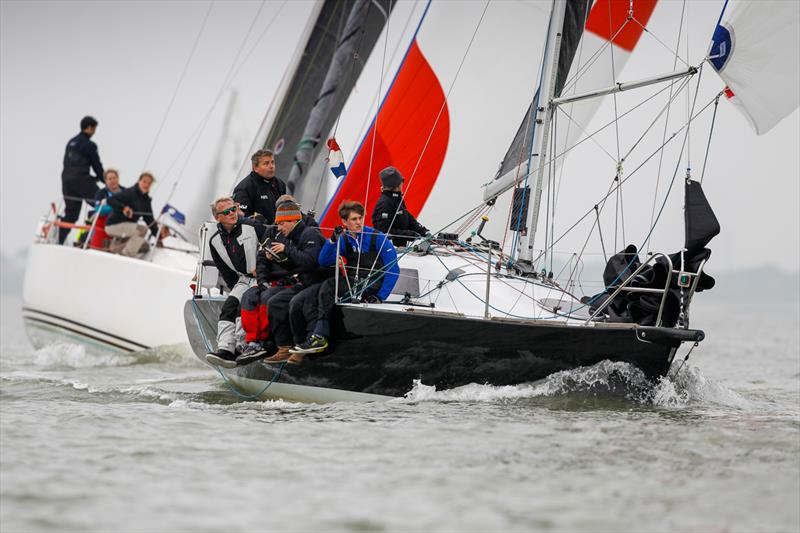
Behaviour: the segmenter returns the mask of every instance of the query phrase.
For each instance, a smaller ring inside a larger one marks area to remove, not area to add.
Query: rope
[[[280,364],[278,372],[273,372],[273,378],[257,393],[253,395],[244,394],[238,391],[235,386],[218,366],[212,365],[220,375],[230,391],[239,398],[250,400],[259,398],[269,387],[279,379],[281,375],[286,362]],[[198,313],[205,319],[205,316],[199,310],[196,300],[192,298],[192,313],[204,344],[208,352],[212,352],[212,347],[204,330],[200,323],[200,319]],[[210,325],[209,320],[204,321]]]
[[[695,348],[699,346],[699,342],[696,341],[690,349],[684,358],[677,370],[672,376],[668,376],[669,378],[674,379],[679,373],[688,359],[690,355],[694,349]]]

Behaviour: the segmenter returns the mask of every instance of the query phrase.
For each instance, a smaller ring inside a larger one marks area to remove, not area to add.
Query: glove
[[[368,295],[364,295],[361,300],[363,302],[361,303],[378,304],[383,302],[380,298],[373,294],[366,294]]]
[[[334,229],[331,238],[332,243],[336,243],[338,239],[342,234],[345,230],[344,229],[341,225],[337,225]]]

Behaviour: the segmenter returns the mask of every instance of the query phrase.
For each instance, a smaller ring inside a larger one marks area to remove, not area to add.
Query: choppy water
[[[239,402],[211,372],[178,346],[132,355],[90,355],[81,347],[63,344],[36,351],[27,344],[18,311],[19,301],[6,298],[2,303],[2,354],[0,358],[0,527],[1,531],[326,530],[800,531],[800,332],[797,304],[770,309],[695,302],[695,326],[705,328],[709,336],[678,375],[647,390],[635,368],[608,363],[552,376],[543,382],[515,387],[468,386],[442,393],[418,383],[406,398],[378,404],[303,405],[284,402]]]

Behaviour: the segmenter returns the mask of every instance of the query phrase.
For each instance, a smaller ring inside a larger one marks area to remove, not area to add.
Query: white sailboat
[[[707,102],[698,102],[696,85],[706,61],[694,65],[672,52],[670,69],[656,70],[649,77],[628,82],[620,78],[625,60],[649,34],[647,24],[656,7],[656,1],[554,0],[543,15],[540,3],[402,2],[390,11],[376,47],[346,99],[315,138],[302,138],[318,147],[312,156],[290,157],[288,165],[305,162],[292,183],[307,207],[327,204],[320,217],[323,230],[338,223],[334,208],[344,199],[363,200],[369,213],[380,191],[376,173],[391,163],[406,176],[405,204],[439,235],[400,252],[401,280],[385,304],[351,303],[353,295],[339,295],[340,330],[332,351],[302,365],[249,365],[219,372],[245,395],[312,401],[365,400],[404,395],[416,380],[443,389],[475,382],[509,386],[540,379],[555,371],[611,360],[631,363],[653,380],[666,374],[683,342],[699,344],[705,333],[689,327],[689,309],[696,292],[714,286],[703,270],[711,252],[705,247],[720,228],[699,184],[686,164],[690,130],[702,151],[707,150],[709,129],[699,129],[700,118],[711,120],[723,95],[736,94],[760,133],[797,108],[796,92],[783,93],[765,112],[763,87],[775,83],[763,59],[715,37],[709,57],[730,87]],[[601,105],[614,106],[614,120],[602,129],[615,128],[622,118],[659,97],[654,119],[638,131],[624,153],[618,148],[605,194],[590,200],[576,222],[556,224],[559,171],[566,157],[594,140],[586,125]],[[670,190],[683,197],[684,237],[681,249],[639,256],[639,249],[649,249],[652,233],[670,197],[656,197],[660,210],[635,233],[640,243],[615,254],[616,238],[605,241],[603,230],[621,219],[622,190],[650,170],[646,163],[670,156]],[[726,6],[720,27],[761,27],[783,44],[781,68],[796,80],[798,19],[796,6],[778,2],[783,8],[761,10],[764,17],[781,21],[770,26],[743,7]],[[201,357],[212,348],[221,299],[198,294],[185,307],[186,326],[193,349]],[[608,260],[602,288],[579,295],[584,251],[591,240]],[[323,130],[332,133],[351,160],[343,182],[324,174]],[[583,247],[559,261],[557,245],[578,227]],[[619,111],[615,94],[649,88],[639,103]],[[674,105],[684,116],[677,126],[665,120],[661,136],[655,125]],[[265,145],[286,145],[280,124],[273,126]],[[462,190],[474,190],[479,201],[466,203]],[[526,71],[528,80],[503,81]],[[642,140],[648,137],[655,150],[643,150]]]
[[[163,247],[153,247],[150,252],[138,258],[130,258],[83,246],[57,245],[58,208],[54,203],[39,224],[29,251],[24,279],[22,312],[28,337],[36,348],[61,340],[81,344],[92,350],[130,352],[166,345],[188,343],[182,319],[183,303],[192,290],[191,286],[198,259],[197,230],[209,216],[208,199],[230,190],[233,180],[242,176],[242,162],[248,161],[246,148],[236,131],[236,92],[230,99],[215,158],[199,192],[199,204],[186,206],[186,224],[173,223],[166,213],[158,221],[170,227],[175,235],[163,240]],[[320,1],[310,7],[311,19],[302,21],[297,30],[297,42],[305,42],[314,27],[313,21],[324,3]],[[288,62],[293,70],[302,57],[296,54]],[[293,43],[287,43],[288,50],[293,48]]]

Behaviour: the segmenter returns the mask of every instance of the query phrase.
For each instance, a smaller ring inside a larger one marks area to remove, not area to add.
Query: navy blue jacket
[[[235,186],[232,196],[235,202],[239,203],[246,218],[258,212],[266,219],[266,224],[270,225],[274,223],[275,215],[275,201],[282,195],[286,193],[286,186],[278,177],[267,179],[253,171]]]
[[[102,181],[104,171],[99,156],[97,146],[86,133],[82,132],[70,139],[65,149],[62,174],[62,182],[80,179],[86,179],[94,181]],[[90,166],[94,170],[95,176],[90,175]]]
[[[140,218],[144,220],[154,237],[158,230],[154,220],[150,196],[146,193],[143,193],[138,184],[112,195],[109,199],[109,203],[113,209],[106,223],[107,226],[123,222],[137,222]],[[126,206],[133,210],[133,217],[129,219],[124,215],[123,210]]]

